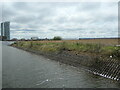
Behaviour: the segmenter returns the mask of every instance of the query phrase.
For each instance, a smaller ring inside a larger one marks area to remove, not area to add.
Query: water
[[[25,51],[8,46],[4,44],[2,48],[3,49],[2,56],[3,61],[2,66],[3,67],[2,82],[3,88],[120,88],[120,83],[117,82],[106,78],[94,75],[86,71],[82,68],[79,69],[65,64],[62,64],[53,60],[51,60],[42,56],[39,56]]]

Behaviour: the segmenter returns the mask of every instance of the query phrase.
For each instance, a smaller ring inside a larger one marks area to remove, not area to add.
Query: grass
[[[50,42],[44,41],[40,42],[38,41],[20,41],[16,42],[13,44],[12,45],[12,46],[24,48],[38,51],[47,52],[53,52],[68,51],[74,51],[78,53],[87,53],[96,54],[96,55],[98,54],[106,56],[111,56],[120,58],[120,47],[112,45],[113,46],[107,45],[106,45],[98,43],[84,43],[78,42],[76,39],[76,43],[74,40],[74,42],[70,41],[57,41],[59,42],[55,41],[56,42],[48,41]]]

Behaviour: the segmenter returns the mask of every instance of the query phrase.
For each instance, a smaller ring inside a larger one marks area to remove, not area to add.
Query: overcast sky
[[[39,2],[4,2],[3,5],[2,11],[3,17],[1,18],[0,19],[3,19],[3,21],[10,21],[11,26],[11,38],[29,38],[33,37],[46,38],[52,38],[55,36],[60,36],[63,38],[77,38],[75,39],[82,38],[87,38],[106,37],[117,37],[118,35],[118,3],[116,2],[81,2],[77,3],[67,2],[60,3],[60,2],[55,3],[53,2],[48,3],[44,2],[45,3]],[[1,3],[0,5],[1,7]]]

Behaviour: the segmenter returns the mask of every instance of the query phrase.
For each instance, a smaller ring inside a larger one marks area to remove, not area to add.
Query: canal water
[[[8,46],[6,45],[8,44],[3,44],[2,47],[2,87],[5,88],[120,88],[120,84],[119,82],[108,79],[95,75],[92,74],[84,70],[82,67],[80,68],[79,69],[65,64],[62,64],[56,61],[52,60],[49,59],[42,56],[33,54],[19,49]]]

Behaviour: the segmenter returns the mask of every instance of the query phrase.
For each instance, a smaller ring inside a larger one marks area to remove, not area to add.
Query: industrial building
[[[10,40],[10,22],[6,21],[8,22],[2,22],[1,25],[1,34],[2,40]]]

